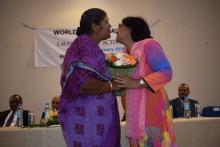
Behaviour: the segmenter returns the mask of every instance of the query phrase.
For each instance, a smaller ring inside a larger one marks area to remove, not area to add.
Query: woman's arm
[[[149,85],[153,91],[157,91],[172,79],[172,68],[163,50],[160,45],[156,41],[152,40],[147,42],[146,42],[144,46],[145,52],[144,51],[146,59],[146,60],[149,65],[153,71],[153,72],[148,75],[147,75],[144,77],[143,78]]]
[[[145,64],[149,64],[149,65],[153,71],[153,72],[139,79],[131,79],[133,78],[117,75],[115,78],[114,76],[115,82],[122,84],[119,86],[122,86],[128,88],[147,88],[151,91],[154,92],[161,88],[163,86],[169,81],[171,80],[172,76],[172,69],[170,65],[168,60],[159,44],[156,43],[156,41],[148,41],[144,46],[144,57],[141,58],[146,58],[147,63]]]
[[[125,87],[129,89],[132,88],[149,88],[147,89],[151,90],[151,88],[148,84],[144,79],[133,79],[133,78],[121,75],[118,75],[114,77],[114,81],[120,85],[117,85],[121,88],[125,88]]]
[[[117,85],[120,85],[112,81],[102,80],[98,79],[99,75],[93,71],[91,70],[81,68],[81,67],[76,66],[72,69],[74,69],[69,76],[66,76],[66,74],[63,74],[61,78],[62,92],[64,95],[68,95],[70,97],[74,97],[80,94],[97,94],[109,92],[118,90],[122,89]]]
[[[98,94],[110,92],[114,91],[119,90],[121,89],[119,85],[112,80],[111,81],[109,80],[110,81],[99,80],[94,78],[90,78],[85,84],[84,83],[80,89],[80,94]]]

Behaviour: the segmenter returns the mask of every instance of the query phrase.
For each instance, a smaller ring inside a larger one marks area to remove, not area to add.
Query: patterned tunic
[[[113,93],[109,93],[94,95],[85,95],[79,94],[79,90],[82,85],[90,78],[94,77],[101,80],[110,80],[111,76],[106,67],[105,63],[105,59],[104,55],[102,51],[98,46],[96,42],[86,35],[82,35],[75,40],[67,51],[64,59],[62,76],[61,77],[61,81],[62,91],[60,104],[59,109],[59,118],[65,140],[68,147],[120,147],[120,126],[118,108],[116,98]],[[96,86],[95,84],[90,86]]]
[[[126,135],[134,140],[138,141],[140,146],[153,147],[175,146],[175,135],[173,130],[173,126],[172,117],[169,110],[169,103],[164,86],[171,80],[172,76],[172,69],[169,62],[162,49],[158,42],[152,39],[145,39],[134,44],[131,50],[131,54],[140,59],[136,69],[132,76],[134,79],[138,79],[142,78],[148,83],[152,90],[145,88],[130,89],[126,90]]]

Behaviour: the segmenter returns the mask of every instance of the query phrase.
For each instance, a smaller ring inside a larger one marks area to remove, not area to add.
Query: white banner
[[[68,48],[76,37],[76,29],[70,28],[66,28],[64,29],[35,29],[34,37],[35,39],[34,43],[35,53],[35,66],[40,67],[58,67],[62,64],[65,53]],[[102,49],[105,53],[108,52],[116,52],[121,51],[125,48],[120,44],[115,41],[116,36],[115,29],[112,29],[111,37],[107,40],[103,41],[99,44]]]

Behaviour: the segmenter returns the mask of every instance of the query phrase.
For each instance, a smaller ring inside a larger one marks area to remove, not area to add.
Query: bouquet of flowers
[[[120,52],[118,53],[112,53],[106,54],[106,63],[108,68],[112,75],[114,75],[118,74],[127,76],[131,75],[134,71],[138,62],[137,63],[137,59],[133,56],[126,53]],[[120,92],[116,92],[116,96],[123,96],[125,91],[118,91]]]
[[[112,75],[120,74],[123,75],[128,76],[132,73],[133,73],[138,62],[137,61],[135,57],[126,53],[120,52],[118,53],[112,53],[106,54],[106,63],[108,68]]]

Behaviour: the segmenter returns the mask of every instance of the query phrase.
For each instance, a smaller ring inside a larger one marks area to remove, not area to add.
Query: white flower
[[[122,59],[124,55],[124,53],[122,52],[118,52],[120,53],[116,53],[115,55],[118,59]]]
[[[118,60],[114,63],[116,67],[117,66],[122,66],[123,64],[124,63],[120,60]]]

